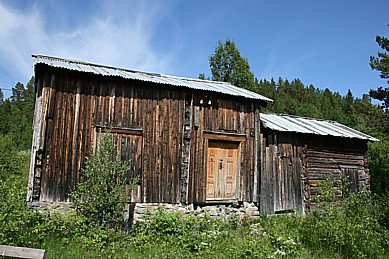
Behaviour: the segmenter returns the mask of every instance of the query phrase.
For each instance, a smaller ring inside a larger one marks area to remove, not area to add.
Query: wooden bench
[[[10,246],[0,245],[0,257],[5,257],[22,258],[37,259],[41,259],[45,258],[45,250],[41,249],[36,249],[24,247],[20,247]]]

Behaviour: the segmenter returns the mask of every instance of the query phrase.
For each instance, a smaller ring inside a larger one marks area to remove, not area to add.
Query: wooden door
[[[294,147],[290,144],[280,144],[278,145],[270,145],[267,147],[263,147],[263,153],[261,173],[261,179],[260,208],[262,214],[269,214],[286,212],[299,210],[303,212],[303,197],[302,180],[301,175],[303,170],[302,153],[302,147]]]
[[[238,151],[239,143],[237,142],[213,141],[209,141],[208,148],[207,186],[206,195],[206,200],[230,200],[236,198],[236,187],[238,164]]]

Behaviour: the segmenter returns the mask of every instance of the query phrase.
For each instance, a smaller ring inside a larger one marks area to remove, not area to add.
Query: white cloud
[[[27,80],[31,76],[33,61],[30,54],[42,54],[87,61],[103,64],[141,70],[165,73],[173,59],[180,44],[172,44],[171,48],[165,53],[155,50],[155,44],[158,22],[169,16],[169,8],[166,4],[162,5],[148,5],[146,1],[122,2],[102,1],[104,2],[96,2],[99,6],[95,12],[84,16],[83,20],[73,21],[71,27],[46,25],[56,22],[56,17],[49,17],[49,12],[36,5],[30,10],[22,11],[10,8],[0,2],[0,73],[0,77],[19,77],[18,81]],[[166,36],[177,39],[179,31],[175,28],[171,35]],[[76,19],[70,16],[65,19]]]
[[[32,70],[31,67],[31,50],[37,48],[45,39],[41,36],[45,37],[44,33],[41,31],[42,27],[41,19],[40,19],[38,10],[33,10],[29,13],[22,13],[16,10],[8,9],[4,6],[0,4],[0,29],[0,61],[1,69],[6,71],[8,73],[15,73],[22,75],[27,73],[31,75]]]

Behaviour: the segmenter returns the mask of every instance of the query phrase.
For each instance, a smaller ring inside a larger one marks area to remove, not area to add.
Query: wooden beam
[[[205,138],[214,140],[233,141],[238,142],[242,142],[246,141],[246,134],[239,134],[222,132],[204,131],[204,134]]]
[[[118,134],[133,135],[137,135],[142,136],[143,134],[143,133],[142,129],[129,128],[119,127],[113,127],[97,125],[95,126],[96,130],[97,131],[102,130],[102,131],[106,130],[109,132]]]
[[[0,245],[0,256],[2,257],[7,256],[5,257],[21,258],[40,259],[46,258],[45,257],[45,250],[22,247],[18,247],[10,246]]]

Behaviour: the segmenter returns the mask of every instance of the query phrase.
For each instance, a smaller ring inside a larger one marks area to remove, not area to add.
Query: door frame
[[[241,175],[240,177],[241,167],[241,150],[242,143],[246,143],[246,134],[239,134],[222,132],[218,132],[204,131],[204,175],[203,180],[204,178],[203,184],[204,188],[203,190],[205,199],[205,203],[231,203],[239,201],[241,187],[240,184]],[[223,198],[207,199],[207,186],[208,164],[208,153],[209,141],[214,141],[231,142],[237,144],[238,148],[237,152],[238,152],[236,171],[236,198],[230,199],[232,198]]]

